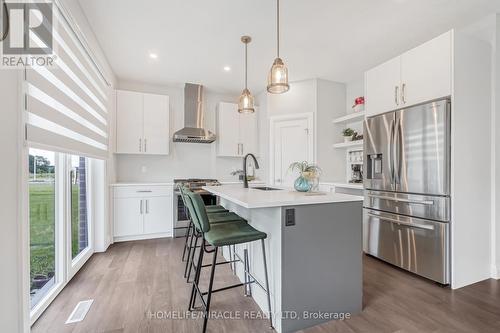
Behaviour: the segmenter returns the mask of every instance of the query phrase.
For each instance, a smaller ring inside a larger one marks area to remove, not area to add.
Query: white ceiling
[[[246,34],[252,36],[253,41],[249,46],[249,87],[255,94],[265,89],[267,73],[275,56],[275,0],[79,0],[82,7],[118,79],[160,84],[168,84],[184,82],[202,83],[210,90],[237,92],[243,88],[244,49],[239,36]],[[459,27],[500,9],[500,0],[281,0],[281,55],[288,67],[291,81],[318,77],[343,82],[347,82],[359,78],[365,70],[454,27]],[[158,59],[154,60],[149,57],[150,52],[158,53]],[[233,69],[229,72],[222,70],[226,65]]]

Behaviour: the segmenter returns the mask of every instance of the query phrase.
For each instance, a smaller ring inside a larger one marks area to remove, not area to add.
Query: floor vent
[[[83,321],[91,306],[94,300],[90,299],[91,300],[87,300],[79,302],[74,309],[65,323],[68,324]]]

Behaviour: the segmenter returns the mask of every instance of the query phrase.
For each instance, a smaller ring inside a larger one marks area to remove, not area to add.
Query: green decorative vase
[[[311,185],[307,178],[301,175],[295,180],[294,185],[295,190],[299,192],[307,192],[311,189]]]

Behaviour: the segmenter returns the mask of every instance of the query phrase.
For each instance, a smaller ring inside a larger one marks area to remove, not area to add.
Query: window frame
[[[71,206],[71,157],[76,156],[80,157],[80,155],[69,154],[65,154],[65,159],[66,169],[65,178],[66,182],[65,187],[67,194],[65,200],[67,209],[66,210],[67,229],[66,234],[66,251],[67,273],[68,281],[75,275],[91,256],[94,252],[93,221],[94,209],[93,211],[92,197],[93,187],[91,167],[92,159],[85,157],[86,163],[86,167],[87,197],[87,215],[88,237],[88,246],[84,249],[74,258],[72,256],[72,245]]]
[[[71,188],[70,175],[72,154],[57,152],[46,146],[31,143],[23,147],[21,187],[22,191],[22,220],[21,235],[23,246],[21,252],[23,267],[22,271],[23,281],[23,290],[22,305],[27,328],[31,327],[68,283],[94,253],[94,213],[93,194],[95,185],[92,180],[92,159],[86,157],[87,166],[86,171],[87,182],[88,238],[88,246],[72,259],[71,246]],[[54,153],[55,157],[55,272],[56,280],[54,286],[47,292],[33,308],[31,307],[30,288],[30,212],[29,189],[29,152],[30,148],[46,150]]]

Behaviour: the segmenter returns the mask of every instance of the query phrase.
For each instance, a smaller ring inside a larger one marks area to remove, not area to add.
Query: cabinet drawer
[[[145,186],[138,185],[134,186],[114,187],[114,198],[150,197],[167,196],[173,196],[173,186],[151,186],[143,185]]]

